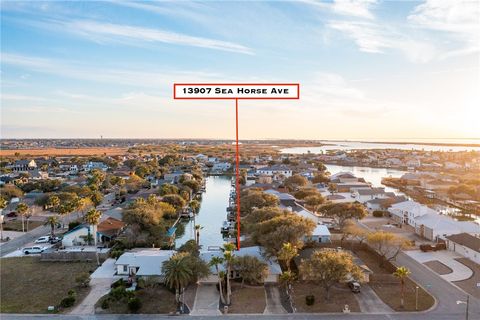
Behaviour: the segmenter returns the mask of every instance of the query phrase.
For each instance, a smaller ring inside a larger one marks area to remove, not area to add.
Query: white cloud
[[[321,9],[326,9],[331,11],[336,14],[367,19],[374,19],[374,16],[370,9],[379,1],[375,0],[334,0],[333,3],[328,3],[324,1],[312,0],[303,0],[303,2],[307,3]]]
[[[243,45],[231,42],[201,37],[197,37],[165,30],[127,25],[123,24],[104,23],[91,20],[73,20],[69,21],[55,20],[38,22],[27,22],[31,25],[45,28],[51,30],[67,32],[80,36],[86,39],[98,42],[115,42],[127,45],[143,45],[159,43],[164,43],[197,47],[238,53],[252,55],[254,50]]]
[[[89,64],[88,65],[74,61],[50,59],[11,53],[2,53],[1,58],[1,65],[6,64],[16,66],[27,70],[31,72],[38,72],[76,79],[140,87],[153,88],[165,87],[170,88],[173,82],[187,82],[192,81],[215,82],[225,78],[218,74],[205,72],[175,71],[156,69],[143,70],[112,68],[105,68],[99,67]]]
[[[411,61],[419,63],[424,63],[433,59],[436,54],[436,48],[428,42],[416,40],[397,31],[375,23],[359,21],[332,21],[327,26],[331,28],[342,32],[352,39],[357,45],[360,51],[371,53],[385,53],[387,49],[397,50],[401,52]]]
[[[416,6],[412,13],[406,18],[414,27],[443,32],[449,38],[450,42],[456,43],[457,48],[447,50],[439,59],[444,59],[478,52],[480,49],[480,2],[469,0],[448,1],[434,0],[428,0],[424,3]]]
[[[332,6],[332,10],[337,13],[350,16],[365,18],[369,19],[373,19],[374,17],[370,10],[373,5],[378,2],[375,0],[335,0]]]

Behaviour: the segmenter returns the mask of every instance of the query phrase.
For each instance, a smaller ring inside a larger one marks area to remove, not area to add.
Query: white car
[[[38,254],[42,253],[45,249],[45,248],[37,246],[32,246],[34,247],[26,247],[22,249],[22,252],[27,255],[30,254]]]
[[[50,237],[48,236],[43,236],[41,237],[36,240],[35,239],[35,243],[48,243],[50,241]]]

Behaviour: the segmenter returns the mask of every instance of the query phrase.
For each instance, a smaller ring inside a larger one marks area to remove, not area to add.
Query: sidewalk
[[[412,250],[410,251],[405,251],[405,253],[414,259],[422,264],[429,261],[438,261],[450,268],[454,272],[447,274],[439,275],[444,279],[450,282],[459,281],[467,279],[471,277],[474,272],[469,268],[463,264],[454,259],[461,258],[463,257],[456,253],[449,251],[441,250],[443,251],[429,252],[423,252],[419,250]]]

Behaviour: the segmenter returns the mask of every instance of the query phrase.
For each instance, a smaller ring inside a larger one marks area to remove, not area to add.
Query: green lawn
[[[22,231],[22,223],[21,219],[16,219],[18,220],[13,220],[5,221],[3,228],[6,231]],[[28,226],[28,230],[32,230],[40,226],[44,225],[44,222],[40,221],[29,221]],[[26,232],[27,225],[25,221],[25,230]]]
[[[41,262],[39,257],[20,257],[18,258],[2,258],[0,261],[0,276],[1,280],[0,293],[1,302],[0,311],[3,313],[47,313],[47,307],[51,305],[57,306],[64,297],[66,297],[69,290],[74,289],[77,293],[77,303],[85,297],[89,290],[88,288],[76,288],[75,275],[81,272],[87,272],[95,270],[96,266],[95,262]]]

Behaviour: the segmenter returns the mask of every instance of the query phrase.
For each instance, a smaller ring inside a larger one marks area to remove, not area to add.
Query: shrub
[[[109,300],[110,299],[106,298],[102,301],[101,306],[101,308],[104,309],[104,310],[109,308],[110,306]]]
[[[71,296],[76,297],[76,292],[72,289],[70,289],[67,294],[69,295],[67,296]]]
[[[306,298],[306,305],[310,306],[314,304],[315,302],[315,296],[313,295],[307,295]]]
[[[375,217],[382,217],[384,216],[384,212],[379,210],[374,210],[376,211],[373,211],[372,215]]]
[[[130,298],[128,302],[128,307],[130,311],[134,313],[138,311],[141,308],[142,304],[139,298],[137,297],[132,297],[134,298]]]
[[[125,286],[125,283],[123,279],[118,279],[118,280],[114,282],[111,284],[111,288],[116,288],[120,286]]]
[[[85,272],[81,272],[83,273],[78,274],[76,278],[75,279],[76,282],[79,287],[89,287],[90,277],[89,273]]]
[[[68,295],[68,296],[62,299],[60,303],[60,305],[62,308],[66,308],[71,307],[74,305],[76,299],[74,295]]]
[[[127,295],[127,294],[126,290],[124,286],[120,286],[113,288],[110,293],[110,296],[114,299],[118,301],[119,300],[120,300]]]
[[[110,252],[110,256],[111,258],[118,259],[124,252],[124,250],[120,249],[115,249]]]

